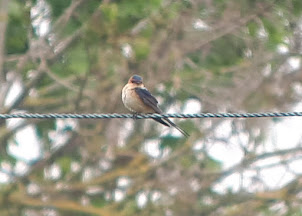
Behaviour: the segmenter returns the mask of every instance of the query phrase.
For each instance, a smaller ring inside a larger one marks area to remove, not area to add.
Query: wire
[[[137,119],[156,118],[251,118],[274,117],[291,117],[302,116],[302,112],[267,112],[265,113],[211,113],[189,114],[140,114],[136,115],[130,114],[119,114],[115,113],[111,114],[63,114],[55,113],[41,114],[27,113],[5,114],[0,114],[0,119],[22,118],[25,119],[68,119],[66,118],[73,119],[102,119],[125,118],[133,118]]]

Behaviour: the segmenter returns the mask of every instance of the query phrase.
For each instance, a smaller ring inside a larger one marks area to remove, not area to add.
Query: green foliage
[[[128,215],[137,215],[137,213],[139,210],[139,209],[136,202],[135,197],[132,198],[134,199],[130,199],[130,200],[126,202],[124,207],[123,212]]]
[[[111,4],[102,5],[101,9],[102,13],[102,19],[101,21],[103,26],[103,30],[101,30],[102,33],[102,31],[107,34],[108,37],[113,36],[116,34],[117,28],[117,23],[118,13],[119,13],[117,5],[114,3],[113,3]]]
[[[293,8],[293,13],[297,16],[301,15],[302,13],[302,1],[298,0],[292,0]]]
[[[60,167],[62,171],[62,176],[63,178],[66,174],[70,173],[70,168],[72,160],[72,158],[67,156],[62,156],[64,157],[61,157],[57,160],[56,161]]]
[[[133,41],[133,46],[136,58],[137,61],[144,60],[148,56],[150,49],[150,41],[146,38],[137,38],[137,39]]]
[[[52,12],[53,17],[56,18],[62,14],[64,12],[65,8],[66,8],[70,5],[71,1],[72,0],[46,0],[49,5],[51,6]]]
[[[236,40],[231,36],[226,36],[222,38],[214,41],[212,44],[211,48],[211,52],[207,57],[204,62],[206,67],[212,70],[216,71],[220,69],[221,67],[225,67],[233,65],[241,61],[244,55],[245,44],[243,40],[238,39]]]
[[[93,197],[91,204],[96,207],[103,207],[107,205],[108,203],[109,202],[105,200],[103,196],[103,195],[101,196],[97,196]]]
[[[181,128],[185,129],[186,132],[190,134],[194,133],[195,129],[196,131],[196,127],[195,125],[192,121],[186,120],[184,121],[178,122],[178,124]]]
[[[280,23],[263,17],[262,22],[266,31],[268,35],[268,47],[272,49],[276,49],[276,47],[282,43],[283,43],[285,35],[284,29],[279,26]]]
[[[37,124],[37,135],[38,135],[40,139],[42,139],[46,137],[48,137],[48,135],[49,131],[54,129],[55,127],[55,120],[48,120],[46,121],[42,121],[38,123]]]
[[[120,29],[123,31],[134,25],[141,19],[147,16],[160,7],[162,0],[145,1],[137,0],[125,1],[127,0],[122,0],[118,5],[119,30]]]
[[[197,162],[195,157],[194,156],[190,154],[185,154],[187,155],[183,155],[180,160],[180,164],[186,169],[188,169],[193,166],[195,166],[193,165]]]
[[[222,165],[221,161],[217,161],[217,160],[210,157],[206,157],[202,162],[202,167],[204,168],[208,168],[209,170],[216,171],[221,170],[222,166]]]
[[[67,53],[66,58],[66,67],[64,72],[68,74],[65,74],[68,76],[69,74],[67,73],[78,74],[83,74],[86,72],[87,72],[89,66],[88,63],[89,63],[87,60],[87,53],[85,48],[82,44],[78,44],[80,45],[74,47],[71,51]]]
[[[80,22],[76,20],[71,20],[68,25],[64,26],[64,28],[59,30],[61,31],[59,35],[63,37],[66,36],[67,36],[74,33],[81,25],[81,22]]]
[[[63,78],[66,77],[70,76],[72,74],[84,74],[88,70],[87,53],[87,52],[83,44],[77,44],[79,45],[73,47],[72,49],[67,52],[63,59],[64,63],[61,62],[52,66],[52,71],[59,76]]]
[[[118,15],[118,8],[117,4],[113,3],[110,4],[102,5],[101,9],[102,13],[102,18],[105,20],[103,21],[109,23],[107,24],[112,24],[116,22]]]
[[[123,0],[118,4],[119,8],[119,17],[122,18],[127,19],[131,18],[138,19],[144,17],[151,12],[159,8],[162,1],[163,0],[144,1],[138,0],[126,1],[128,0]]]
[[[151,38],[152,34],[153,36],[154,30],[154,26],[150,24],[147,24],[144,29],[140,32],[140,36],[147,38]]]
[[[163,149],[167,147],[170,147],[172,149],[178,148],[182,143],[183,138],[181,137],[177,137],[169,135],[166,136],[161,139],[160,148]]]
[[[258,26],[256,22],[250,22],[249,24],[248,22],[247,28],[248,26],[249,34],[253,37],[257,37],[257,34],[259,30],[259,24]]]
[[[9,54],[24,53],[28,48],[28,42],[27,33],[30,28],[30,17],[28,9],[26,9],[22,3],[15,1],[10,1],[9,8],[9,16],[7,29],[6,34],[6,39],[5,43],[6,49],[6,53]]]

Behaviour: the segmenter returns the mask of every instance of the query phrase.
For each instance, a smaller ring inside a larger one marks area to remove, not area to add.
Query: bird
[[[130,111],[136,115],[139,114],[150,114],[154,113],[161,114],[163,113],[161,109],[159,108],[157,99],[151,94],[145,86],[144,86],[142,77],[138,75],[134,75],[129,78],[129,79],[127,84],[123,87],[122,92],[122,100],[125,107]],[[174,127],[186,137],[189,137],[189,134],[174,123],[167,118],[152,118],[156,121],[168,127]]]

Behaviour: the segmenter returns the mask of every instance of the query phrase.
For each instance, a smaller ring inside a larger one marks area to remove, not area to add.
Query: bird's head
[[[134,76],[131,76],[128,82],[128,83],[137,84],[135,85],[140,85],[144,82],[143,81],[142,77],[141,77],[137,75],[132,75]]]

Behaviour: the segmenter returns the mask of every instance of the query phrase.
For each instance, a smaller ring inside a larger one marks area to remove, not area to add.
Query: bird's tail
[[[189,137],[189,134],[178,126],[173,122],[167,118],[163,118],[162,120],[168,123],[170,127],[171,126],[175,128],[180,132],[186,137]]]

